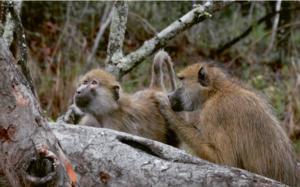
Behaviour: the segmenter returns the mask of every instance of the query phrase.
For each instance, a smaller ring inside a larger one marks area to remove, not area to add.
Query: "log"
[[[129,134],[108,129],[59,123],[54,123],[50,126],[60,143],[63,149],[68,155],[72,163],[79,178],[79,183],[83,186],[128,186],[132,187],[149,186],[201,186],[205,187],[242,186],[285,186],[278,182],[243,170],[231,167],[217,165],[190,155],[181,150],[162,143]]]

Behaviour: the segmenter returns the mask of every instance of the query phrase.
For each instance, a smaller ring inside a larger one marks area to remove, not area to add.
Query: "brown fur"
[[[158,141],[176,146],[177,142],[175,135],[169,128],[164,118],[161,114],[157,105],[156,94],[160,94],[163,99],[167,100],[167,95],[163,92],[164,88],[163,81],[159,80],[163,77],[156,75],[156,72],[152,71],[152,80],[159,84],[151,84],[150,88],[143,90],[131,95],[123,93],[118,82],[112,74],[100,69],[96,69],[89,72],[81,79],[79,89],[78,87],[79,92],[86,92],[84,93],[77,93],[75,96],[75,104],[85,113],[92,117],[91,121],[89,116],[85,118],[81,124],[90,125],[91,123],[95,124],[94,120],[96,118],[98,126],[112,129],[137,135],[152,139]],[[158,67],[160,69],[165,62],[161,60],[165,58],[166,53],[159,52],[156,57],[153,64],[153,69]],[[93,81],[97,82],[97,84],[93,85]],[[173,78],[175,82],[175,74]]]
[[[174,93],[169,95],[171,106],[175,111],[186,111],[201,110],[197,122],[189,124],[177,116],[173,111],[169,109],[168,104],[161,100],[161,111],[179,137],[200,157],[215,163],[224,164],[240,168],[275,179],[291,186],[297,186],[297,177],[295,153],[289,139],[273,114],[270,107],[264,99],[253,91],[238,83],[218,68],[211,65],[198,63],[190,66],[181,71],[178,75],[182,82],[182,87],[177,89]]]

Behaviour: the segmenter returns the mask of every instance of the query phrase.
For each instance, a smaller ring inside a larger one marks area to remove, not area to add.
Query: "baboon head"
[[[100,69],[96,69],[89,72],[81,78],[80,83],[77,89],[74,97],[74,101],[77,107],[79,107],[83,112],[91,114],[95,116],[100,116],[109,113],[118,108],[118,103],[120,92],[120,86],[113,75]]]
[[[220,80],[224,79],[225,75],[221,70],[215,67],[211,64],[203,63],[198,63],[191,65],[179,72],[177,76],[182,85],[173,92],[168,95],[171,105],[172,109],[175,111],[191,111],[199,109],[218,86],[219,82],[223,82]]]

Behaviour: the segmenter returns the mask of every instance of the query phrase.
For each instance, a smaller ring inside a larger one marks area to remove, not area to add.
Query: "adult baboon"
[[[295,154],[289,139],[272,112],[271,108],[264,98],[232,78],[231,78],[219,68],[211,64],[201,63],[197,63],[186,68],[178,74],[178,78],[181,80],[182,86],[168,96],[169,98],[171,109],[165,99],[160,101],[160,107],[171,128],[175,131],[179,138],[184,142],[200,157],[215,163],[224,164],[237,167],[272,178],[292,186],[297,186],[297,174]],[[175,111],[192,111],[200,108],[199,116],[197,122],[189,124],[180,118],[172,111],[171,108]]]

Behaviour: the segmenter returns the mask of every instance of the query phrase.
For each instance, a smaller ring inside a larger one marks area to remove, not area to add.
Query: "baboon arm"
[[[179,138],[189,146],[197,155],[203,159],[213,162],[218,163],[220,161],[216,150],[214,146],[202,137],[200,130],[191,124],[187,123],[182,120],[175,122],[175,120],[173,120],[173,124],[170,123],[170,127],[175,131]],[[177,115],[175,118],[179,118]]]
[[[192,124],[185,121],[167,106],[163,105],[165,104],[160,104],[160,110],[167,122],[174,131],[182,141],[186,143],[198,156],[204,159],[212,162],[219,163],[220,161],[216,148],[203,137],[201,130]]]

